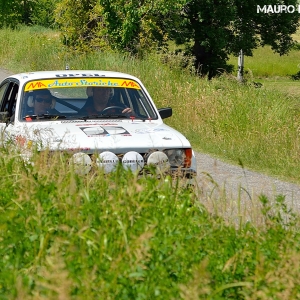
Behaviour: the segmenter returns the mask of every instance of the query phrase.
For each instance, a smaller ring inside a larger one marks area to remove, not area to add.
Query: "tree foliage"
[[[147,0],[142,1],[136,0],[131,1],[119,0],[115,1],[109,0],[99,0],[104,10],[106,18],[108,33],[115,48],[133,53],[143,50],[164,45],[168,38],[168,28],[173,25],[172,20],[180,15],[178,13],[185,2],[184,0],[179,1],[171,0],[155,0],[157,1]]]
[[[274,51],[283,54],[287,53],[293,44],[291,35],[297,31],[299,14],[297,10],[293,13],[257,13],[257,6],[263,7],[265,4],[263,0],[135,0],[128,1],[120,0],[0,0],[0,26],[7,26],[14,27],[20,23],[41,25],[47,27],[57,25],[62,32],[65,44],[77,50],[84,51],[98,49],[114,49],[135,54],[139,54],[168,45],[169,40],[179,45],[184,45],[183,53],[195,56],[195,70],[201,75],[206,75],[210,78],[228,69],[226,63],[230,54],[237,54],[242,49],[245,55],[252,55],[252,50],[260,46],[270,45]],[[297,6],[297,0],[269,0],[268,5],[276,6],[281,5]]]
[[[185,44],[189,52],[195,56],[196,60],[196,67],[200,74],[207,74],[210,78],[216,75],[217,73],[227,69],[226,62],[230,54],[237,54],[242,48],[245,55],[252,55],[252,50],[261,45],[270,45],[274,51],[283,54],[287,53],[292,45],[292,41],[291,34],[295,33],[298,25],[298,13],[265,14],[261,13],[257,13],[257,5],[264,5],[263,1],[257,0],[192,0],[187,3],[182,11],[182,21],[177,32],[173,32],[171,36],[178,44]],[[292,5],[296,6],[298,0],[293,0],[288,2],[286,1],[281,1],[280,5]],[[279,5],[277,0],[271,0],[267,2],[274,5]],[[179,36],[178,32],[183,32]]]
[[[87,50],[94,47],[101,48],[106,45],[106,33],[103,11],[97,0],[63,0],[56,6],[55,13],[55,20],[62,32],[63,38],[66,45],[73,48],[83,50]]]
[[[54,22],[53,14],[55,6],[61,0],[22,0],[24,1],[16,0],[0,0],[0,28],[4,26],[6,27],[15,28],[20,24],[31,25],[40,25],[45,27],[49,27],[53,26]]]
[[[29,19],[30,19],[31,24],[38,25],[46,27],[55,27],[54,12],[56,5],[61,1],[59,0],[34,0],[33,3],[32,8]]]
[[[23,22],[24,18],[26,5],[27,1],[22,5],[19,0],[0,0],[0,27],[6,26],[7,27],[15,28],[15,26]]]
[[[132,53],[148,50],[148,49],[161,46],[167,39],[167,32],[166,25],[169,26],[172,19],[169,16],[164,24],[162,21],[165,16],[172,14],[178,16],[178,9],[182,4],[173,0],[169,0],[165,1],[161,0],[154,1],[148,0],[142,1],[134,0],[130,1],[120,0],[115,1],[109,0],[86,0],[82,1],[72,0],[62,0],[56,10],[56,21],[62,30],[65,39],[69,45],[78,49],[87,48],[99,48],[107,47],[121,51],[126,51]]]
[[[199,74],[206,75],[210,78],[227,69],[226,62],[230,54],[237,54],[242,48],[246,55],[252,55],[252,50],[261,45],[271,45],[273,50],[281,54],[286,54],[292,44],[291,34],[296,31],[298,24],[298,13],[267,14],[257,13],[257,5],[264,5],[261,0],[206,0],[176,1],[170,0],[166,1],[158,0],[154,1],[148,0],[141,1],[137,0],[128,1],[120,0],[100,0],[99,2],[91,0],[80,1],[74,0],[63,0],[60,5],[60,17],[57,21],[64,30],[64,34],[72,46],[80,46],[84,44],[92,47],[105,45],[111,48],[132,53],[136,53],[166,45],[166,41],[172,40],[179,44],[185,45],[185,52],[195,57],[195,67]],[[297,0],[282,1],[270,0],[270,5],[297,5]]]

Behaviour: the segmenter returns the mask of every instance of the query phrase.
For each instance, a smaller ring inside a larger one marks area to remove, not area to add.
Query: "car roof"
[[[33,80],[45,79],[50,78],[74,78],[99,77],[103,77],[124,78],[131,79],[139,82],[139,79],[131,75],[124,73],[111,71],[95,70],[56,70],[54,71],[39,71],[23,73],[15,74],[8,77],[9,78],[16,78],[21,82],[25,82]]]

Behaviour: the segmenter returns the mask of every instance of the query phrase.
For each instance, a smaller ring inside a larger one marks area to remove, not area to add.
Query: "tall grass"
[[[40,154],[33,157],[33,164],[26,163],[9,147],[0,149],[0,207],[2,216],[0,220],[0,295],[1,299],[155,299],[298,299],[300,292],[299,269],[300,259],[298,246],[300,241],[299,232],[295,231],[300,221],[290,212],[288,222],[283,217],[283,212],[287,212],[281,198],[277,198],[276,205],[272,208],[266,198],[261,198],[261,225],[242,223],[237,230],[233,223],[228,225],[221,219],[208,213],[191,190],[179,189],[179,183],[167,177],[160,180],[149,177],[139,177],[120,168],[116,172],[106,176],[98,169],[85,176],[77,175],[62,154],[50,156]]]
[[[0,48],[0,64],[12,72],[24,72],[34,70],[39,70],[48,69],[50,64],[55,69],[60,69],[64,68],[62,64],[65,56],[63,48],[59,40],[59,33],[39,27],[33,27],[29,28],[21,27],[17,30],[7,29],[1,30],[0,37],[2,44]]]
[[[0,40],[6,40],[5,47],[0,49],[0,65],[15,72],[49,69],[49,70],[64,69],[67,62],[71,69],[98,69],[118,71],[129,73],[141,78],[152,96],[158,107],[172,106],[174,110],[174,116],[166,121],[169,125],[173,126],[185,134],[191,141],[194,148],[223,158],[237,164],[241,162],[245,167],[265,172],[269,174],[300,183],[300,155],[299,130],[300,126],[299,111],[300,107],[298,98],[265,88],[256,88],[252,83],[242,85],[237,83],[234,77],[229,75],[214,79],[211,81],[191,75],[173,65],[172,69],[162,63],[160,55],[151,53],[143,59],[139,59],[115,53],[101,52],[90,54],[81,54],[69,51],[60,43],[57,32],[28,28],[22,28],[18,31],[0,30]],[[260,64],[267,68],[270,64],[266,62]],[[272,62],[276,64],[277,58],[273,56]],[[294,63],[294,58],[289,57],[290,63]]]

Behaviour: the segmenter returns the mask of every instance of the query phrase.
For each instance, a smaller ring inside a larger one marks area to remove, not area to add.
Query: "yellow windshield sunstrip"
[[[96,87],[119,88],[124,88],[141,89],[139,84],[132,80],[127,79],[111,78],[103,78],[99,79],[93,78],[62,78],[58,79],[53,79],[37,80],[28,82],[25,86],[24,92],[29,91],[44,89],[49,88],[66,88],[87,87]]]

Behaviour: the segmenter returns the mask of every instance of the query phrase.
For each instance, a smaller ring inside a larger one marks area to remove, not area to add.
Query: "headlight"
[[[192,149],[188,148],[189,149],[170,149],[164,150],[164,152],[168,157],[170,165],[174,167],[184,167],[186,168],[191,166],[192,153]]]
[[[169,161],[171,166],[180,167],[178,166],[183,166],[184,161],[185,157],[185,154],[183,149],[169,149],[164,151],[168,157]]]

